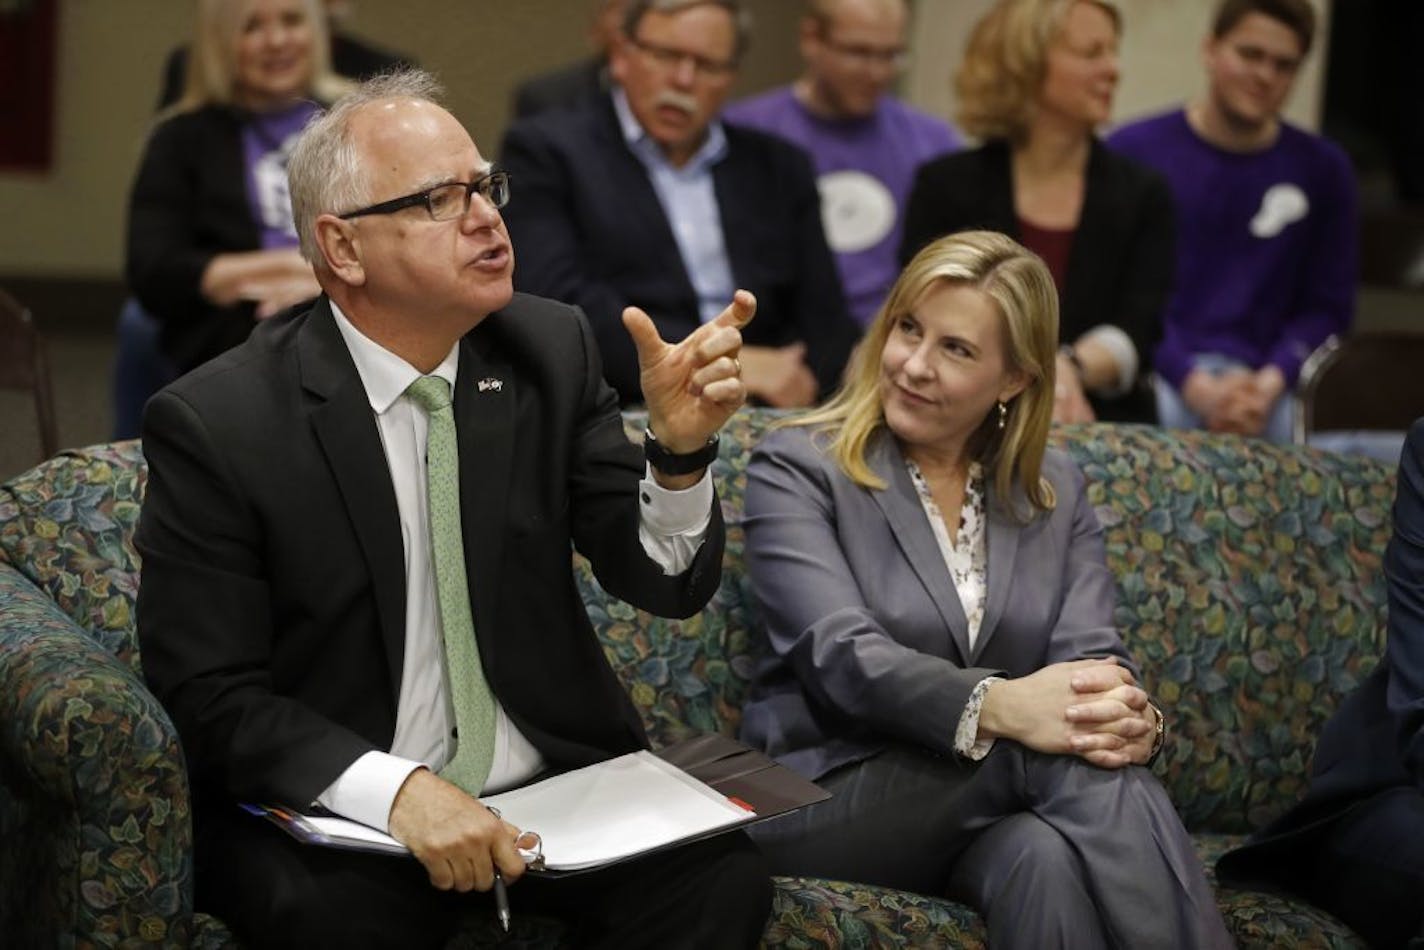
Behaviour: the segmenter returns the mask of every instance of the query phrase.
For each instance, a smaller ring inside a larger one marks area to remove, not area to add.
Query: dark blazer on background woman
[[[1118,399],[1106,399],[1089,392],[1091,404],[1101,420],[1154,422],[1152,394],[1142,385],[1161,331],[1161,313],[1171,288],[1174,263],[1174,216],[1171,194],[1163,179],[1146,167],[1115,153],[1094,139],[1089,158],[1082,209],[1069,256],[1065,286],[1060,289],[1060,340],[1070,342],[1100,324],[1119,326],[1132,340],[1139,355],[1138,387]],[[978,148],[951,154],[925,164],[919,171],[908,202],[900,257],[903,265],[934,238],[965,229],[991,229],[1022,240],[1014,202],[1010,147],[1004,141],[992,141]]]
[[[247,192],[241,137],[247,113],[234,107],[213,105],[177,114],[157,124],[150,138],[131,194],[126,251],[126,276],[130,289],[146,310],[159,320],[161,346],[180,371],[186,371],[247,339],[255,323],[255,304],[248,302],[222,307],[205,298],[201,290],[202,277],[210,261],[219,254],[259,250],[260,238]]]

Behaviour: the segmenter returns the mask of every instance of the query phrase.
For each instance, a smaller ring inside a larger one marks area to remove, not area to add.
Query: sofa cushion
[[[0,486],[0,555],[45,592],[104,648],[139,673],[134,610],[138,584],[139,557],[131,544],[147,475],[138,441],[128,441],[65,452]]]
[[[774,878],[773,911],[763,938],[763,946],[796,950],[855,948],[932,947],[987,948],[987,932],[980,916],[967,906],[945,898],[937,898],[870,885],[797,877]]]
[[[755,658],[755,630],[761,620],[743,567],[745,472],[750,450],[780,415],[766,411],[736,413],[722,430],[719,456],[713,467],[727,533],[721,584],[706,608],[690,619],[676,620],[654,617],[608,595],[597,582],[586,560],[575,557],[575,573],[580,592],[610,664],[628,689],[655,747],[666,746],[701,731],[735,735],[740,725],[740,711]],[[631,440],[640,441],[646,417],[628,412],[624,424]]]
[[[1386,598],[1380,563],[1390,532],[1394,471],[1377,461],[1200,432],[1171,432],[1153,427],[1097,425],[1056,429],[1053,440],[1071,453],[1087,475],[1090,497],[1102,522],[1108,561],[1118,585],[1117,624],[1144,673],[1145,685],[1169,717],[1172,731],[1156,768],[1190,831],[1245,833],[1275,818],[1295,801],[1306,784],[1314,738],[1340,702],[1374,666],[1384,646]]]
[[[44,594],[9,566],[0,565],[0,831],[6,846],[0,850],[0,929],[24,947],[48,942],[37,936],[30,943],[29,928],[83,934],[136,934],[156,944],[187,945],[195,924],[191,916],[191,832],[187,782],[177,736],[166,713],[129,668],[87,635]],[[199,931],[213,930],[211,923],[201,922]]]

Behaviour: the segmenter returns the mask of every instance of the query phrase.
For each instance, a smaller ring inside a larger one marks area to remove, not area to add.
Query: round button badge
[[[818,181],[824,230],[831,250],[836,253],[853,253],[871,248],[886,238],[894,226],[896,213],[894,198],[888,189],[877,179],[861,171],[843,170],[822,175]]]

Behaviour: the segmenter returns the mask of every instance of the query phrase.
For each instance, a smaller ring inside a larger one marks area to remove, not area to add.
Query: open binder
[[[727,737],[712,734],[695,736],[654,753],[635,752],[563,774],[481,800],[519,828],[540,833],[543,854],[529,872],[557,876],[603,867],[725,832],[829,798],[829,793],[763,754]],[[299,840],[314,845],[408,856],[408,848],[387,834],[341,817],[306,813],[280,806],[243,804],[245,810],[269,820]]]

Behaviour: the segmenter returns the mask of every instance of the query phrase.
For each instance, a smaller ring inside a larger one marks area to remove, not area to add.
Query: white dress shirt
[[[951,537],[942,512],[934,500],[930,487],[916,464],[907,459],[906,466],[939,547],[967,620],[967,637],[971,650],[977,641],[987,598],[987,518],[983,467],[977,461],[970,464],[958,529]],[[978,739],[978,725],[985,693],[991,684],[1002,681],[1003,677],[989,676],[975,685],[956,726],[954,744],[956,752],[973,761],[983,760],[993,748],[994,739]]]
[[[389,751],[365,753],[318,796],[318,802],[332,812],[386,831],[392,803],[410,772],[425,765],[437,771],[455,754],[454,715],[442,642],[428,519],[426,452],[428,421],[425,413],[404,393],[423,373],[361,333],[333,302],[330,309],[353,360],[374,413],[390,473],[402,532],[406,588],[405,649],[394,737]],[[713,496],[710,473],[689,489],[674,492],[661,488],[647,471],[640,487],[641,507],[640,536],[645,552],[670,575],[684,571],[705,538]],[[482,793],[492,793],[526,782],[545,767],[537,748],[518,730],[496,699],[496,730],[493,762]],[[459,355],[458,343],[433,372],[454,387]]]
[[[713,167],[726,157],[728,145],[720,120],[710,123],[705,141],[681,167],[673,165],[635,117],[622,88],[615,88],[611,96],[625,142],[647,171],[679,250],[686,273],[698,297],[700,318],[703,323],[711,322],[731,301],[736,288],[727,249],[713,177]]]

